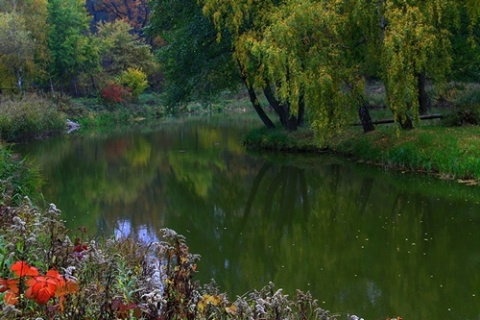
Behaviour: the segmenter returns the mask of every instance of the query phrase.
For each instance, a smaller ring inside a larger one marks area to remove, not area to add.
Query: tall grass
[[[36,94],[30,94],[20,97],[0,97],[0,139],[7,141],[14,141],[38,137],[61,131],[65,128],[65,116],[60,112],[52,101]]]
[[[317,145],[313,136],[306,130],[292,134],[279,129],[275,130],[260,129],[252,131],[244,141],[247,147],[266,150],[304,152],[315,152],[329,150],[349,157],[358,161],[378,165],[385,168],[412,171],[419,171],[438,175],[443,178],[480,180],[480,127],[469,126],[449,128],[438,125],[423,125],[413,130],[403,131],[394,125],[377,126],[376,130],[364,135],[359,127],[348,128],[328,141],[325,146]]]
[[[416,171],[423,171],[438,174],[445,178],[470,179],[480,180],[480,127],[447,128],[439,126],[427,126],[408,131],[399,131],[398,128],[390,127],[379,128],[374,132],[367,134],[353,134],[345,136],[332,146],[334,150],[349,155],[358,160],[366,161],[378,164],[388,168]]]
[[[22,201],[23,196],[27,196],[31,198],[36,199],[40,197],[39,190],[41,182],[39,171],[30,165],[27,165],[25,159],[17,159],[17,156],[12,154],[11,150],[0,142],[0,205],[8,205],[17,204]]]

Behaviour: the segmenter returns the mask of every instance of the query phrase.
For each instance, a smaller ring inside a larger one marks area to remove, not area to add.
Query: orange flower
[[[12,265],[10,269],[19,277],[30,276],[38,276],[39,274],[38,269],[34,267],[32,267],[25,262],[23,261],[18,261]]]
[[[71,280],[66,280],[64,283],[64,285],[58,287],[55,296],[57,297],[61,297],[67,294],[74,293],[78,291],[79,290],[79,286],[78,285],[75,281]]]
[[[18,303],[18,294],[11,291],[7,291],[4,296],[4,300],[6,304],[10,305],[14,305]]]
[[[52,269],[48,271],[47,270],[46,277],[57,282],[57,287],[65,286],[65,281],[63,276],[58,273],[58,271]]]
[[[14,293],[18,293],[19,289],[18,288],[18,279],[4,279],[0,278],[0,293],[8,290],[14,292]]]
[[[18,301],[18,295],[19,291],[18,284],[18,279],[4,279],[0,278],[0,292],[6,292],[4,296],[4,300],[6,304],[15,305]]]
[[[35,267],[32,267],[23,261],[18,261],[11,266],[11,270],[19,277],[27,277],[25,283],[28,288],[25,292],[25,297],[34,301],[41,305],[47,304],[50,299],[54,297],[60,297],[60,306],[63,310],[63,302],[65,294],[73,293],[79,290],[79,288],[76,282],[69,279],[65,280],[65,278],[55,270],[51,269],[45,275],[41,275]],[[4,299],[7,304],[16,304],[18,301],[19,288],[18,287],[19,279],[4,279],[0,278],[0,293],[5,291]]]
[[[25,295],[28,299],[32,299],[38,303],[42,305],[47,303],[50,298],[54,297],[58,284],[58,280],[50,277],[44,276],[39,276],[28,279],[25,283],[29,288],[26,290]]]

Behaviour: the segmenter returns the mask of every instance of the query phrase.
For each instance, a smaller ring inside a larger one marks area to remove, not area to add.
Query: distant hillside
[[[93,17],[91,24],[92,30],[96,30],[96,25],[100,22],[109,22],[119,19],[127,20],[137,34],[142,35],[142,29],[147,25],[148,16],[150,11],[147,4],[149,0],[86,0],[86,6],[88,11]]]

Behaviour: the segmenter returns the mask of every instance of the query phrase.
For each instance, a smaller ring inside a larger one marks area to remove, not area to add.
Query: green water
[[[108,132],[82,132],[16,147],[40,166],[45,177],[44,195],[48,202],[56,202],[71,230],[83,225],[93,234],[129,236],[145,242],[157,240],[159,228],[169,227],[186,236],[192,252],[200,254],[198,280],[205,283],[214,278],[222,291],[227,292],[231,298],[271,282],[293,295],[296,289],[308,290],[318,299],[322,307],[335,312],[354,313],[368,319],[401,316],[405,319],[480,319],[480,189],[422,176],[390,172],[359,165],[328,155],[280,155],[247,153],[240,142],[247,129],[260,124],[240,118],[173,120],[155,126]]]

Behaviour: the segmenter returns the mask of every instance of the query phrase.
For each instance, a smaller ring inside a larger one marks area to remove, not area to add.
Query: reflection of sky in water
[[[125,219],[121,220],[116,220],[116,226],[114,232],[115,239],[124,239],[129,238],[134,239],[138,241],[143,244],[147,245],[153,242],[159,242],[159,238],[154,229],[149,227],[145,225],[141,225],[133,229],[132,228],[132,223],[128,220]]]
[[[123,220],[118,220],[114,232],[115,239],[120,240],[129,238],[134,239],[139,242],[145,245],[149,245],[154,242],[158,244],[159,239],[155,232],[144,225],[139,226],[136,231],[134,228],[132,231],[132,226],[131,221],[125,219]],[[164,282],[166,278],[166,275],[162,273],[162,261],[155,252],[148,251],[146,258],[149,267],[153,272],[149,280],[152,285],[160,290],[161,293],[164,289]]]

